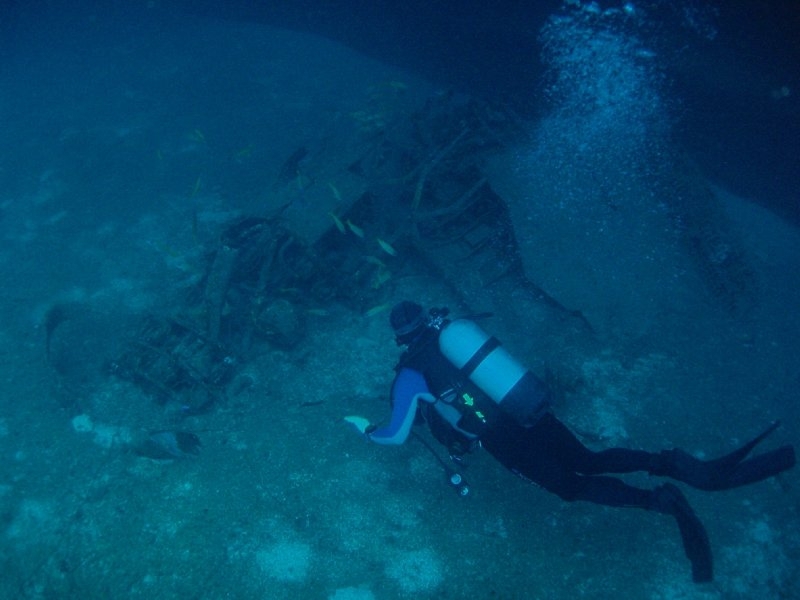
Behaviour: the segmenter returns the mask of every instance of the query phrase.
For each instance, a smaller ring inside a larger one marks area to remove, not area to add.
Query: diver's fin
[[[764,431],[749,442],[738,449],[723,457],[708,462],[722,468],[728,467],[732,468],[745,459],[756,446],[767,437],[776,429],[780,426],[780,421],[776,420],[767,427]]]
[[[696,515],[680,490],[672,484],[667,483],[660,486],[652,491],[650,509],[674,517],[679,529],[685,553],[691,563],[693,581],[700,583],[710,582],[713,578],[713,557],[707,532],[701,521]]]
[[[659,454],[650,470],[650,474],[667,476],[686,483],[696,488],[711,491],[735,488],[769,478],[793,467],[796,461],[794,447],[787,445],[751,458],[747,458],[751,451],[780,425],[780,421],[775,421],[759,435],[739,448],[720,458],[707,461],[701,460],[679,449],[664,451]]]
[[[796,462],[795,449],[790,445],[786,445],[776,449],[747,459],[736,464],[727,474],[724,481],[725,485],[719,489],[728,489],[738,487],[766,479],[794,467]]]

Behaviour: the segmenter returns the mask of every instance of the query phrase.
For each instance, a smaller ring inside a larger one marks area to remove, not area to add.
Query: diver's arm
[[[392,413],[390,423],[365,434],[369,439],[379,444],[388,445],[398,445],[403,443],[407,438],[414,422],[419,401],[433,402],[435,399],[430,392],[422,374],[417,371],[407,368],[402,368],[398,373],[392,385]]]

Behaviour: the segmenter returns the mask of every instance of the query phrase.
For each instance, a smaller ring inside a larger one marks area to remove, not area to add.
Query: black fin
[[[710,461],[709,464],[720,469],[733,469],[746,458],[755,447],[775,430],[780,426],[780,421],[776,420],[761,433],[749,442],[738,449],[723,457]]]
[[[697,458],[679,449],[664,451],[658,457],[650,471],[654,475],[665,475],[686,483],[696,488],[711,491],[730,489],[763,480],[781,473],[793,467],[796,461],[794,448],[789,445],[748,458],[754,448],[780,425],[777,420],[752,440],[730,453],[720,458],[706,461]]]

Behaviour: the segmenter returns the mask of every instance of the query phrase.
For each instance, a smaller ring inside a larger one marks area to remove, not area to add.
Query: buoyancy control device
[[[526,427],[533,426],[549,407],[549,393],[546,384],[517,361],[508,351],[503,348],[497,338],[489,335],[470,319],[456,319],[444,323],[440,331],[439,340],[439,348],[444,356],[505,412]]]

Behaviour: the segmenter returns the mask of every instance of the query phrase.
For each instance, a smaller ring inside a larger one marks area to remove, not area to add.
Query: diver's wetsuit
[[[547,413],[530,429],[522,428],[507,416],[502,424],[494,427],[482,437],[482,444],[498,461],[514,472],[568,501],[582,500],[612,506],[650,507],[650,491],[634,487],[617,478],[601,475],[608,473],[625,473],[648,470],[659,455],[642,451],[619,448],[613,448],[595,452],[585,447],[566,426],[551,413]]]
[[[637,488],[606,474],[645,471],[653,475],[669,477],[703,490],[725,490],[762,480],[793,468],[796,458],[793,446],[788,445],[751,457],[747,455],[779,425],[775,422],[751,441],[723,457],[708,461],[700,460],[678,449],[666,450],[656,453],[620,448],[613,448],[595,452],[587,448],[549,410],[549,393],[544,383],[527,373],[503,397],[503,402],[524,403],[532,416],[523,424],[506,412],[443,355],[439,348],[440,327],[424,325],[420,317],[421,306],[404,301],[392,309],[392,320],[398,343],[409,345],[396,368],[397,373],[392,388],[392,417],[388,426],[363,430],[370,440],[382,444],[401,444],[406,440],[415,421],[424,419],[435,437],[454,455],[462,454],[478,443],[511,471],[568,501],[582,500],[604,505],[641,508],[672,516],[678,526],[686,555],[691,560],[693,580],[706,583],[713,579],[713,559],[709,540],[704,527],[679,489],[671,483],[664,483],[653,489]],[[472,372],[492,351],[494,341],[489,339],[465,363],[464,368]]]
[[[568,501],[583,500],[605,505],[649,507],[650,491],[631,486],[616,478],[599,476],[604,473],[622,473],[647,470],[659,455],[642,451],[617,448],[594,452],[586,448],[551,412],[545,412],[536,424],[528,428],[521,426],[461,375],[439,351],[435,331],[427,330],[401,358],[392,388],[392,416],[389,424],[370,433],[369,438],[379,444],[400,444],[405,441],[415,420],[423,417],[437,439],[455,453],[463,452],[479,439],[483,447],[508,469]],[[463,414],[453,405],[440,398],[453,388],[468,389],[487,422],[476,422],[472,414]]]

